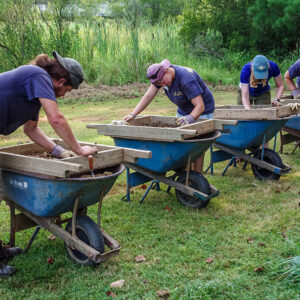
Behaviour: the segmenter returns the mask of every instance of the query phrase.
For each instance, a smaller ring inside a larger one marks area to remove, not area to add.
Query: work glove
[[[289,103],[288,105],[291,109],[292,110],[296,110],[300,108],[300,103]]]
[[[73,152],[69,150],[67,150],[62,147],[58,145],[54,145],[56,146],[52,149],[51,154],[52,156],[60,159],[65,158],[69,158],[77,155]]]
[[[178,126],[182,126],[190,124],[195,122],[195,121],[194,117],[190,115],[185,115],[187,116],[181,117],[176,119],[175,121]]]
[[[300,89],[296,89],[292,91],[291,94],[294,100],[295,99],[300,99]]]
[[[283,105],[280,103],[280,99],[276,98],[272,100],[272,106],[277,107]]]

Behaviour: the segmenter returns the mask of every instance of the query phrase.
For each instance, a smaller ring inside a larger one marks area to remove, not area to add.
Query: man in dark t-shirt
[[[68,123],[60,111],[59,111],[56,98],[64,96],[66,92],[77,88],[83,81],[83,73],[82,66],[77,61],[70,58],[64,58],[54,51],[53,53],[54,59],[51,59],[45,54],[38,55],[32,65],[22,66],[13,70],[6,72],[0,74],[0,135],[8,135],[15,131],[18,127],[23,126],[24,133],[33,141],[49,151],[54,156],[58,158],[63,158],[73,156],[74,152],[79,155],[89,155],[97,151],[97,147],[81,146],[76,139]],[[42,130],[38,127],[39,113],[41,107],[43,107],[49,122],[55,131],[66,143],[72,151],[67,150],[56,144],[44,134]],[[20,254],[21,249],[17,247],[11,248],[2,247],[2,242],[0,241],[0,276],[7,276],[11,275],[15,272],[15,268],[4,264],[1,261],[14,256]],[[1,176],[1,167],[0,170],[0,202],[4,194],[4,189]]]

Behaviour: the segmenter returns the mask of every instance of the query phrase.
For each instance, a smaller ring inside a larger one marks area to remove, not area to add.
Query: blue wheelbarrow
[[[194,208],[203,208],[207,206],[210,199],[218,195],[219,191],[214,186],[210,185],[205,177],[201,174],[195,171],[188,170],[189,164],[203,154],[211,145],[215,139],[221,135],[219,131],[198,138],[176,142],[153,141],[118,138],[114,137],[114,141],[117,146],[152,151],[152,159],[138,159],[135,164],[125,164],[127,171],[127,193],[125,197],[130,201],[130,189],[141,184],[152,181],[151,185],[148,188],[140,201],[142,203],[150,190],[155,185],[159,189],[158,182],[163,182],[169,186],[168,193],[171,187],[175,187],[176,196],[179,202],[186,206]],[[170,171],[175,171],[173,175],[167,177],[166,173]],[[130,169],[137,171],[131,174]]]
[[[80,142],[81,145],[92,145],[98,148],[98,152],[89,157],[83,156],[78,156],[62,159],[53,159],[46,153],[44,148],[34,143],[28,143],[20,145],[0,148],[0,166],[3,171],[3,179],[6,194],[5,199],[11,209],[11,229],[10,246],[15,245],[15,233],[33,227],[37,228],[27,246],[26,251],[28,251],[41,227],[46,229],[56,236],[60,237],[65,243],[66,249],[70,257],[78,263],[86,265],[95,265],[119,253],[120,245],[102,229],[100,228],[102,199],[111,189],[119,175],[125,170],[122,162],[134,162],[141,157],[146,158],[151,156],[151,152],[119,148],[118,147]],[[87,216],[87,207],[98,202],[97,224]],[[55,143],[67,149],[69,148],[62,140],[54,139]],[[72,217],[62,219],[61,215],[68,212],[73,212]],[[61,228],[62,223],[67,223],[65,230]],[[16,215],[15,209],[22,213]],[[106,246],[111,250],[104,252]]]
[[[219,149],[215,151],[211,147],[211,159],[209,167],[204,171],[206,172],[210,169],[212,175],[214,163],[230,160],[221,175],[225,175],[226,172],[231,165],[236,166],[236,158],[243,159],[245,162],[243,168],[244,170],[250,161],[253,173],[255,177],[261,180],[272,179],[279,179],[281,175],[291,170],[290,167],[283,163],[279,155],[274,151],[268,148],[265,148],[265,143],[269,142],[284,125],[287,122],[288,118],[279,118],[271,120],[238,120],[238,126],[224,125],[224,129],[230,130],[230,133],[224,133],[213,143],[213,147]],[[249,153],[245,153],[247,149]]]
[[[165,183],[169,186],[166,192],[169,192],[171,187],[175,188],[176,196],[181,204],[194,208],[203,208],[207,206],[210,199],[218,195],[219,191],[214,187],[208,183],[207,179],[201,174],[195,171],[189,170],[190,162],[192,162],[202,155],[221,134],[215,128],[224,124],[216,125],[217,121],[211,120],[203,120],[190,125],[176,128],[175,117],[155,116],[143,116],[131,121],[130,124],[123,124],[125,121],[115,121],[111,124],[87,124],[87,127],[97,129],[98,133],[113,137],[116,146],[124,147],[132,149],[147,150],[152,151],[152,158],[148,159],[138,158],[136,162],[132,163],[125,163],[127,174],[127,193],[122,199],[126,198],[130,202],[130,188],[152,181],[140,201],[141,204],[150,190],[155,186],[159,191],[159,182]],[[130,169],[136,171],[131,173]]]
[[[11,212],[11,233],[10,244],[15,245],[15,233],[31,227],[37,227],[25,250],[27,252],[42,226],[56,236],[60,237],[64,241],[66,250],[71,258],[80,264],[91,266],[99,263],[119,253],[120,245],[102,229],[100,227],[100,216],[103,197],[109,192],[118,177],[124,170],[124,165],[118,165],[102,170],[94,170],[94,177],[89,176],[90,172],[85,173],[68,178],[58,178],[46,176],[38,176],[18,171],[3,169],[2,173],[6,196],[5,201],[9,204]],[[98,202],[98,217],[97,224],[87,216],[87,207]],[[69,212],[74,212],[71,218],[62,219],[60,215]],[[106,244],[111,251],[104,253]],[[65,230],[60,226],[67,221]],[[15,214],[15,208],[21,212],[21,214]],[[104,171],[110,174],[102,176]],[[99,173],[102,177],[97,177]]]

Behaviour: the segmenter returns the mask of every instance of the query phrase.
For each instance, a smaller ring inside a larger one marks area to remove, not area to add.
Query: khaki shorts
[[[253,105],[270,105],[271,103],[271,94],[270,90],[259,96],[253,96],[249,95],[250,104]],[[237,104],[239,105],[243,105],[242,100],[242,98],[241,89],[238,90],[237,100]]]

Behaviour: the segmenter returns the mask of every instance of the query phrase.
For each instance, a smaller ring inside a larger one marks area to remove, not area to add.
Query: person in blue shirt
[[[284,79],[288,88],[291,92],[291,96],[295,99],[300,99],[300,59],[299,59],[291,66],[285,74]],[[296,77],[296,83],[293,81]]]
[[[252,62],[247,63],[241,70],[240,81],[239,89],[237,98],[237,102],[239,105],[243,105],[245,109],[251,109],[251,105],[266,105],[271,104],[275,106],[280,106],[280,99],[284,90],[284,86],[279,68],[275,62],[268,60],[265,56],[261,55],[256,55]],[[276,86],[276,95],[275,99],[271,101],[271,95],[269,81],[273,76]]]
[[[57,104],[57,98],[64,96],[66,92],[77,89],[84,79],[82,67],[76,60],[69,58],[64,58],[54,51],[53,53],[54,59],[51,59],[45,54],[38,55],[34,61],[29,65],[21,66],[13,70],[6,72],[0,74],[0,135],[9,135],[22,125],[24,133],[34,142],[51,152],[52,156],[59,158],[65,158],[75,155],[73,151],[79,155],[89,155],[97,152],[97,147],[81,146],[76,139],[68,123],[63,115],[60,111]],[[42,106],[49,122],[55,131],[68,145],[72,151],[69,151],[56,144],[44,134],[44,132],[38,127],[39,113]],[[5,276],[12,275],[16,268],[2,264],[1,260],[9,258],[21,253],[21,249],[17,247],[11,248],[2,247],[2,243],[0,241],[0,276]],[[3,196],[4,190],[0,167],[0,202]]]
[[[150,87],[130,115],[124,117],[124,120],[129,121],[133,119],[145,109],[159,92],[160,88],[163,88],[167,96],[177,107],[177,122],[180,126],[193,123],[200,118],[213,118],[213,114],[215,107],[214,97],[211,92],[197,72],[193,69],[172,64],[166,59],[159,63],[157,63],[150,66],[147,71],[147,77],[151,83]],[[191,165],[191,169],[202,173],[204,155]]]

